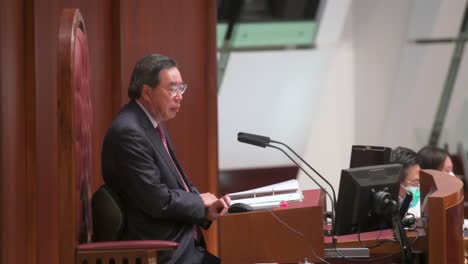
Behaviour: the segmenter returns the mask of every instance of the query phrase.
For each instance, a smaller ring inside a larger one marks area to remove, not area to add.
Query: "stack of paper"
[[[231,200],[231,204],[239,203],[243,203],[252,206],[255,210],[268,209],[278,207],[281,202],[295,202],[302,201],[303,197],[301,190],[299,189],[299,185],[297,179],[291,180],[263,187],[245,191],[241,192],[233,193],[229,194]]]

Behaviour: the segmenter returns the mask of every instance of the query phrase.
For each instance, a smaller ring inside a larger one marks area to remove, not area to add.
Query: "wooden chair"
[[[425,228],[427,236],[427,263],[431,264],[440,263],[464,263],[463,240],[463,234],[462,230],[463,220],[463,203],[464,197],[463,184],[457,177],[447,177],[445,173],[434,170],[421,170],[420,174],[421,200],[421,209],[422,215],[421,219],[425,222]]]
[[[79,9],[65,9],[62,13],[60,24],[59,37],[58,102],[58,153],[59,195],[60,251],[60,263],[99,264],[137,263],[144,264],[157,262],[157,253],[161,250],[171,250],[177,248],[177,243],[169,241],[122,241],[92,242],[92,233],[91,193],[90,180],[93,172],[92,167],[91,149],[92,121],[92,108],[90,95],[88,50],[85,25]]]

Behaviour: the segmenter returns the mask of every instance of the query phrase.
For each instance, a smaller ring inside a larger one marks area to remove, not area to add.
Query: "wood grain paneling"
[[[38,228],[37,219],[37,186],[38,180],[36,176],[37,166],[37,161],[36,157],[37,151],[37,145],[35,133],[36,121],[35,108],[36,110],[36,95],[35,82],[36,78],[35,65],[35,54],[34,41],[35,37],[34,4],[34,0],[26,0],[24,4],[24,38],[25,42],[24,51],[24,73],[28,76],[25,80],[24,104],[25,108],[25,144],[26,150],[25,154],[26,184],[26,213],[28,214],[26,228],[28,237],[26,253],[27,257],[27,263],[32,264],[37,263],[37,249],[38,239],[37,232]]]
[[[1,214],[0,251],[0,263],[27,263],[31,258],[27,256],[31,236],[27,235],[29,230],[28,212],[32,203],[28,202],[28,177],[27,173],[29,153],[27,153],[27,144],[32,142],[26,140],[27,130],[27,116],[26,111],[31,110],[25,105],[26,99],[26,84],[25,77],[30,73],[26,71],[25,45],[26,35],[25,2],[21,1],[6,0],[0,2],[0,30],[1,34],[0,57],[1,70],[0,81],[1,101],[0,124],[2,133],[0,138],[1,154],[1,176],[0,207]]]
[[[217,8],[216,1],[207,1],[206,12],[204,19],[204,24],[201,28],[206,30],[203,35],[206,40],[203,51],[205,52],[206,61],[205,62],[206,68],[204,72],[206,96],[204,104],[206,105],[205,113],[203,113],[207,118],[206,131],[203,136],[207,147],[206,160],[208,168],[205,176],[205,180],[208,184],[206,189],[217,195],[223,195],[219,192],[218,155],[218,118],[217,111],[218,107],[217,96],[218,92],[217,85],[216,31],[217,17]],[[215,254],[219,254],[218,227],[217,220],[211,227],[211,232],[205,234],[209,243],[209,249]],[[195,113],[197,113],[198,106],[195,106]]]
[[[121,44],[121,29],[120,0],[113,0],[111,6],[111,30],[110,28],[111,36],[111,62],[112,76],[111,89],[110,93],[112,97],[112,115],[114,115],[118,112],[122,105],[122,97],[123,89],[121,89],[122,85],[122,67]]]
[[[35,23],[35,35],[36,36],[34,43],[36,52],[36,81],[35,85],[36,95],[36,120],[37,158],[38,164],[36,173],[36,177],[39,179],[37,185],[37,194],[38,226],[40,226],[37,232],[38,238],[48,238],[48,242],[39,241],[37,255],[38,263],[45,263],[48,261],[54,264],[58,263],[59,244],[58,239],[59,232],[58,211],[58,178],[56,166],[57,162],[57,109],[56,104],[57,98],[56,94],[57,84],[57,60],[58,26],[60,10],[58,0],[51,0],[46,5],[44,1],[35,1],[34,15]]]
[[[217,127],[215,25],[216,2],[209,0],[204,1],[122,0],[2,0],[0,4],[0,91],[1,95],[0,132],[1,154],[0,171],[0,225],[0,263],[59,263],[59,217],[58,184],[59,178],[68,176],[58,174],[57,133],[58,126],[57,113],[57,66],[59,21],[61,9],[71,7],[80,8],[87,25],[91,70],[91,96],[93,107],[93,164],[92,187],[94,191],[102,182],[100,164],[102,139],[113,117],[127,100],[128,79],[135,62],[145,54],[159,52],[175,58],[179,63],[185,81],[190,85],[180,115],[168,124],[177,152],[178,157],[188,175],[201,191],[217,192]],[[213,231],[207,235],[210,247],[216,251],[216,236]],[[211,229],[216,230],[216,224]]]
[[[463,183],[455,177],[448,177],[439,171],[431,170],[421,170],[420,175],[421,188],[422,214],[422,218],[428,217],[426,228],[429,237],[428,238],[427,250],[429,263],[462,263],[463,255],[463,234],[460,229],[463,224]]]

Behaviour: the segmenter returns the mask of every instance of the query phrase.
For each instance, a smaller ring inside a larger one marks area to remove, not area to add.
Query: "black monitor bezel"
[[[392,149],[389,147],[380,146],[360,145],[352,145],[351,151],[350,162],[350,168],[363,167],[367,166],[382,165],[389,164],[390,162],[391,153]],[[372,153],[373,155],[372,159],[369,159],[369,157],[362,157],[362,153]]]
[[[400,186],[400,176],[402,165],[398,164],[387,164],[346,169],[341,171],[340,183],[339,188],[334,231],[335,235],[342,235],[380,230],[391,228],[391,217],[379,217],[372,213],[372,192],[382,191],[386,191],[390,194],[394,201],[398,203],[398,199]],[[356,179],[367,173],[366,179],[373,183],[365,184],[362,183],[363,179]]]

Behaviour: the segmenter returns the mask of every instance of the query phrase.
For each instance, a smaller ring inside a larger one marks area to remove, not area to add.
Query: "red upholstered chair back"
[[[92,108],[91,104],[89,78],[89,69],[88,48],[86,36],[81,28],[77,28],[75,38],[75,54],[74,63],[75,67],[74,86],[74,128],[76,132],[75,150],[76,154],[75,158],[76,168],[76,190],[75,192],[78,197],[76,201],[76,216],[77,228],[76,233],[80,243],[84,243],[91,242],[92,232],[91,197],[91,190],[90,181],[93,170],[92,166],[91,149]]]
[[[60,247],[71,257],[77,244],[91,242],[92,232],[91,199],[91,191],[90,180],[93,172],[91,143],[92,127],[92,110],[89,79],[90,71],[86,30],[82,16],[77,9],[66,9],[62,15],[60,29],[59,52],[58,111],[59,131],[58,136],[59,158],[58,170],[59,174],[60,229],[61,235]]]

